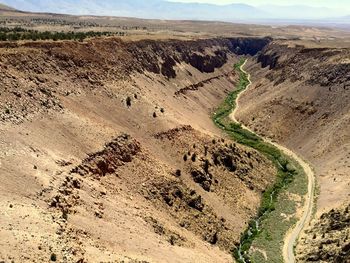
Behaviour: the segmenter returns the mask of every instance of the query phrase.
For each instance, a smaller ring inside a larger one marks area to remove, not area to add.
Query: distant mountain
[[[122,16],[148,18],[173,19],[189,19],[212,20],[230,20],[259,17],[266,15],[263,11],[251,6],[242,4],[234,4],[225,6],[221,6],[209,4],[183,3],[170,2],[159,0],[71,0],[2,0],[2,2],[24,11],[60,13],[82,15],[99,15]]]
[[[350,31],[350,15],[346,16],[340,17],[335,17],[328,19],[327,19],[323,21],[323,25],[327,26],[338,27],[336,28],[341,28],[347,31]]]
[[[15,9],[6,5],[0,3],[0,10],[9,10],[14,11]]]
[[[335,16],[340,16],[339,11],[333,9],[321,7],[314,7],[302,5],[279,6],[277,5],[265,5],[263,6],[259,6],[259,9],[265,11],[266,13],[270,13],[271,16],[278,19],[318,19],[322,19]]]
[[[118,16],[146,18],[196,20],[246,21],[255,21],[279,19],[319,19],[335,16],[345,16],[347,13],[342,14],[331,9],[323,8],[317,8],[305,6],[280,6],[272,5],[257,7],[244,4],[217,5],[213,4],[171,2],[163,0],[0,0],[3,3],[24,11],[43,12],[59,13],[81,15],[95,15]]]

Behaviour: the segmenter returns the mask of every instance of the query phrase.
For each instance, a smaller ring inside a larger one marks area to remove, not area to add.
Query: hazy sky
[[[350,10],[350,0],[172,0],[170,1],[183,2],[200,2],[205,3],[222,4],[239,3],[243,3],[257,6],[262,5],[268,4],[281,5],[305,5],[321,7],[326,7],[338,9],[346,9]]]

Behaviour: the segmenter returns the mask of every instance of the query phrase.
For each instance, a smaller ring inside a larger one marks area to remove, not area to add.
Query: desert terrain
[[[350,156],[349,93],[350,33],[339,29],[308,27],[278,27],[211,22],[148,20],[125,18],[74,16],[20,12],[0,5],[0,26],[13,29],[19,27],[27,30],[61,32],[111,32],[110,36],[87,38],[81,41],[67,40],[25,40],[0,42],[0,207],[0,262],[235,262],[231,252],[239,247],[241,235],[258,212],[264,192],[275,183],[277,171],[271,160],[258,151],[236,142],[216,126],[211,118],[214,111],[239,82],[240,75],[232,66],[244,58],[248,59],[245,68],[251,75],[252,84],[240,98],[240,107],[236,113],[237,119],[260,135],[284,145],[302,157],[314,170],[318,187],[314,217],[301,236],[296,249],[296,262],[348,262],[350,250],[348,244],[349,230]]]

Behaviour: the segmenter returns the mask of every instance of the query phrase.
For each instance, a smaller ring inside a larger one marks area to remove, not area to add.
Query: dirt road
[[[263,138],[264,141],[272,144],[279,149],[285,154],[289,156],[298,162],[303,169],[308,178],[308,192],[305,198],[305,203],[303,208],[303,212],[302,216],[293,228],[288,231],[285,238],[283,248],[283,256],[284,262],[289,263],[295,263],[294,247],[299,235],[303,229],[310,221],[312,216],[312,212],[314,201],[315,177],[314,173],[310,165],[306,162],[294,152],[289,149],[270,140],[266,138]],[[239,108],[239,99],[245,91],[246,92],[252,83],[250,78],[250,74],[246,72],[243,68],[247,61],[241,66],[241,70],[248,75],[249,84],[244,91],[239,94],[236,100],[236,106],[230,116],[235,122],[239,123],[236,117],[236,113],[238,112]],[[253,133],[253,131],[241,123],[241,126],[246,129]]]

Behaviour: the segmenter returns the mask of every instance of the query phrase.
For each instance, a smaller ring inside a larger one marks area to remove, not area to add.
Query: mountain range
[[[243,4],[237,4],[221,5],[197,3],[188,3],[172,2],[160,0],[73,0],[1,0],[2,3],[23,11],[61,13],[79,15],[101,15],[131,17],[146,18],[169,19],[196,20],[246,21],[271,20],[307,19],[312,20],[323,19],[331,17],[340,17],[348,15],[347,11],[340,12],[334,9],[305,6],[280,6],[276,5],[254,6]]]

